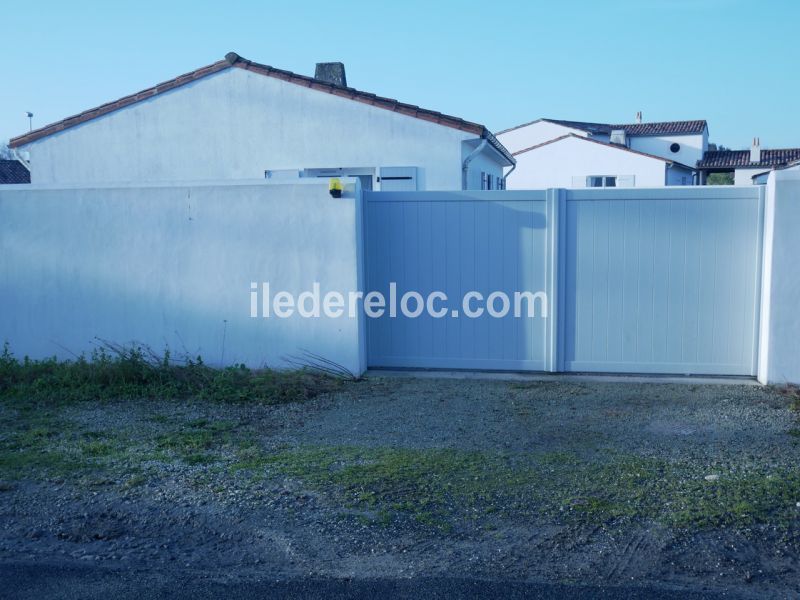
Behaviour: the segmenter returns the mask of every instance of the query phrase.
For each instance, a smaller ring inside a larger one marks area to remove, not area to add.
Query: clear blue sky
[[[0,141],[28,131],[24,111],[33,111],[35,128],[221,59],[230,50],[252,60],[312,76],[317,61],[344,61],[351,86],[479,122],[495,131],[540,117],[628,123],[640,109],[646,121],[706,118],[709,122],[712,141],[731,147],[746,147],[757,134],[765,147],[800,147],[800,63],[797,56],[800,3],[793,0],[661,0],[454,2],[441,1],[365,2],[267,1],[117,2],[2,2],[0,23],[5,59],[0,62]]]

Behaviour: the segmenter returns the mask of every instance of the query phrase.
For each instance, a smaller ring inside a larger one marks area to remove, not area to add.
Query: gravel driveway
[[[607,586],[659,587],[664,590],[725,592],[731,597],[793,597],[800,593],[800,428],[788,396],[754,385],[713,385],[371,377],[310,401],[278,406],[165,401],[83,402],[25,411],[6,400],[0,406],[0,560],[176,571],[219,582],[304,578],[365,579],[453,577]]]

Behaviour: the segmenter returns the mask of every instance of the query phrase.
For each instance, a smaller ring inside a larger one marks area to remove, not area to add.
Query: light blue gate
[[[391,282],[396,283],[398,299],[407,291],[415,291],[426,297],[432,292],[441,291],[447,295],[447,316],[435,318],[425,313],[416,318],[403,317],[399,309],[394,319],[387,313],[379,319],[367,318],[367,354],[369,367],[391,367],[543,370],[547,368],[549,321],[543,318],[515,319],[511,310],[505,318],[494,318],[485,313],[482,317],[470,318],[463,314],[462,298],[473,290],[487,298],[493,291],[502,291],[512,297],[516,290],[543,291],[547,287],[550,234],[545,192],[490,191],[462,192],[387,192],[365,193],[365,259],[367,291],[378,291],[388,298]],[[438,311],[446,304],[438,301],[434,306]]]
[[[732,187],[690,187],[641,190],[570,190],[563,203],[562,254],[562,275],[561,370],[596,372],[756,375],[764,188],[760,186]]]
[[[409,290],[425,296],[436,290],[447,294],[447,316],[435,318],[425,313],[414,319],[397,314],[367,319],[367,358],[369,367],[457,368],[513,370],[726,375],[755,375],[756,369],[764,192],[762,186],[638,189],[429,192],[369,192],[364,194],[366,291],[378,291],[388,298],[394,281],[398,299]],[[515,292],[546,292],[548,316],[515,317],[512,310],[504,317],[466,318],[461,302],[466,292],[478,291],[485,300],[492,292],[503,292],[513,300]]]

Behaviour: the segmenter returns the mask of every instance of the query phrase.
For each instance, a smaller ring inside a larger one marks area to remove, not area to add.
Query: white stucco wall
[[[493,182],[492,189],[497,189],[496,184],[497,179],[503,176],[503,168],[499,161],[503,159],[490,152],[484,151],[473,159],[468,165],[467,182],[467,189],[472,190],[481,190],[481,172],[492,174],[493,178]],[[464,145],[464,149],[462,153],[462,160],[466,158],[474,148],[472,143]]]
[[[629,148],[662,157],[679,162],[690,167],[694,167],[698,161],[702,159],[704,153],[707,149],[707,133],[702,134],[690,135],[637,136],[629,136]],[[680,150],[675,154],[669,149],[674,142],[680,144]]]
[[[769,175],[766,192],[761,312],[759,378],[762,383],[778,384],[787,382],[800,383],[800,314],[797,309],[800,304],[800,264],[797,259],[797,232],[800,228],[800,167],[781,171],[774,171]]]
[[[517,168],[507,179],[508,189],[539,189],[555,187],[572,188],[575,176],[584,181],[586,176],[618,176],[635,175],[634,187],[663,187],[665,183],[665,173],[666,165],[665,161],[571,137],[560,141],[517,155]]]
[[[160,95],[26,145],[31,157],[33,183],[49,184],[182,181],[261,178],[266,170],[344,167],[418,166],[419,189],[461,189],[462,142],[476,135],[237,68],[230,68]]]
[[[365,365],[362,319],[358,318],[250,318],[250,283],[269,281],[274,293],[282,289],[297,294],[319,281],[323,296],[327,290],[354,291],[361,287],[360,202],[356,200],[353,180],[349,180],[351,192],[340,199],[330,198],[326,183],[314,181],[290,186],[263,182],[79,189],[42,189],[38,186],[4,186],[0,193],[0,342],[7,341],[18,356],[71,358],[73,353],[91,352],[94,336],[119,343],[139,341],[160,352],[167,344],[174,354],[202,355],[208,363],[284,366],[284,357],[299,355],[304,349],[329,358],[360,374]]]
[[[753,185],[754,183],[752,177],[757,174],[762,173],[767,169],[763,167],[753,168],[736,169],[734,173],[734,185],[740,186],[741,185]]]
[[[666,170],[667,185],[672,186],[693,185],[693,171],[690,169],[674,164]]]
[[[516,152],[571,133],[577,135],[587,137],[588,133],[582,130],[567,127],[546,121],[539,120],[521,127],[504,132],[496,134],[497,139],[512,153]]]

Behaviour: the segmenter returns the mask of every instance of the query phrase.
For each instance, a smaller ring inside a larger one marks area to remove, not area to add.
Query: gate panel
[[[701,187],[642,190],[577,190],[567,192],[563,230],[565,255],[562,341],[564,348],[564,370],[595,372],[756,375],[763,205],[763,188],[755,186],[738,188]]]
[[[504,291],[512,300],[516,291],[547,291],[549,234],[545,192],[488,191],[466,192],[389,192],[365,193],[365,239],[366,291],[378,291],[388,298],[390,282],[396,282],[398,300],[406,291],[417,291],[425,297],[435,290],[447,294],[448,317],[434,318],[425,313],[416,318],[403,317],[398,308],[397,317],[367,318],[368,364],[373,367],[457,368],[524,370],[545,370],[548,343],[547,319],[541,318],[514,318],[512,310],[505,318],[494,318],[485,313],[479,318],[467,318],[462,312],[462,298],[467,292],[478,291],[486,298],[493,291]]]

